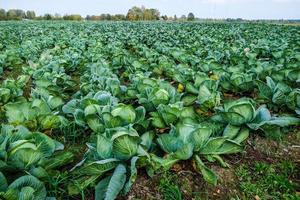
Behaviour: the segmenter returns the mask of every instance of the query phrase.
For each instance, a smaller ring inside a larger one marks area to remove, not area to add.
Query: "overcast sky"
[[[25,10],[34,10],[39,15],[47,13],[53,14],[58,13],[62,15],[67,14],[96,15],[103,13],[119,14],[126,14],[129,8],[133,6],[139,6],[143,5],[150,8],[156,8],[160,10],[161,14],[165,14],[172,17],[175,13],[178,16],[192,12],[198,17],[203,18],[233,18],[256,19],[300,19],[300,0],[0,0],[0,7],[6,9],[19,8]]]

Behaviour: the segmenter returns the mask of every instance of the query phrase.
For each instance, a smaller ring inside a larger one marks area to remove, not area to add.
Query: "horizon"
[[[122,0],[121,2],[117,0],[112,0],[108,2],[103,0],[90,0],[88,3],[83,0],[69,1],[71,0],[54,0],[50,1],[42,0],[37,1],[33,0],[5,0],[0,7],[6,10],[13,9],[31,10],[35,11],[37,15],[43,15],[48,13],[53,15],[57,13],[61,15],[72,14],[79,14],[84,17],[87,15],[99,15],[104,13],[115,14],[122,14],[126,15],[129,9],[134,6],[144,6],[147,8],[154,8],[159,10],[161,15],[173,16],[175,15],[179,16],[186,15],[190,12],[194,13],[196,18],[205,19],[213,19],[240,18],[250,20],[256,20],[260,19],[265,20],[279,20],[283,19],[290,20],[295,20],[300,19],[300,0],[269,0],[265,1],[255,0],[193,0],[186,1],[180,0],[153,0],[149,1],[143,0]]]

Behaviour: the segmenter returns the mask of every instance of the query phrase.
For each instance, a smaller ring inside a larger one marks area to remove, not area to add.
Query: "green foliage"
[[[0,197],[6,199],[22,199],[26,200],[35,199],[45,199],[46,197],[46,189],[43,183],[33,176],[29,175],[25,175],[17,179],[13,182],[6,188],[5,188],[4,192],[0,192]]]
[[[82,19],[81,15],[77,14],[73,14],[71,15],[67,15],[63,16],[63,19],[66,20],[73,20],[78,21],[82,20]]]
[[[280,163],[276,164],[256,163],[251,167],[243,165],[239,167],[236,173],[240,180],[241,181],[240,186],[241,189],[246,196],[246,198],[251,198],[257,195],[261,199],[270,199],[268,198],[277,199],[299,199],[296,193],[297,183],[291,181],[290,178],[295,177],[298,172],[295,165],[293,163],[286,161]]]
[[[182,200],[183,198],[179,187],[177,183],[175,182],[177,181],[175,176],[173,176],[169,173],[163,173],[160,180],[159,185],[159,189],[162,194],[164,199],[167,200]]]
[[[126,18],[131,21],[136,20],[134,21],[141,20],[158,20],[160,16],[160,12],[156,9],[146,9],[146,8],[142,6],[141,8],[135,6],[128,10]]]
[[[42,133],[36,132],[31,132],[23,126],[19,126],[15,127],[10,125],[3,125],[1,130],[0,141],[0,146],[1,150],[0,159],[1,180],[5,186],[1,190],[0,196],[5,199],[42,199],[46,198],[47,192],[44,183],[40,180],[46,180],[49,176],[48,171],[70,163],[73,159],[73,154],[66,152],[59,154],[55,154],[56,151],[63,150],[64,146],[60,143],[54,140]],[[8,185],[5,177],[8,177],[10,184]],[[11,177],[11,173],[16,175]]]
[[[188,22],[189,21],[193,21],[195,18],[194,14],[193,13],[189,13],[187,17]]]
[[[181,160],[189,160],[205,181],[213,185],[217,184],[218,175],[211,170],[208,163],[217,163],[223,167],[230,167],[223,159],[224,155],[241,153],[244,149],[245,142],[250,135],[261,134],[272,137],[276,137],[299,125],[299,37],[295,37],[299,31],[299,27],[279,26],[264,24],[243,24],[161,23],[105,22],[101,23],[65,22],[6,22],[1,24],[0,37],[0,60],[1,74],[0,99],[0,119],[2,128],[0,135],[0,185],[1,195],[12,195],[14,200],[20,197],[31,199],[41,195],[58,197],[83,195],[95,188],[95,199],[115,199],[119,195],[128,193],[138,176],[139,168],[144,168],[149,176],[168,170]],[[134,8],[129,16],[134,20],[145,19],[156,19],[159,14],[154,9]],[[167,181],[162,187],[166,198],[183,199],[178,188]],[[75,154],[68,151],[76,152],[77,164],[72,162]],[[64,145],[56,140],[63,141],[68,150],[64,150]],[[46,19],[53,19],[52,15],[45,15]],[[81,147],[85,142],[87,147]]]
[[[125,166],[120,164],[120,165],[117,166],[114,172],[111,177],[104,179],[97,184],[95,188],[95,198],[96,200],[100,200],[104,199],[106,200],[115,199],[120,191],[121,191],[125,183],[126,179],[126,170]]]

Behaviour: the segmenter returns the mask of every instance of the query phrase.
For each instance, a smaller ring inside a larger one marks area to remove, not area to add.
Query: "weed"
[[[283,161],[283,162],[276,164],[257,163],[250,167],[245,165],[243,165],[238,168],[236,173],[240,180],[240,188],[248,200],[255,197],[255,196],[260,198],[262,200],[272,199],[276,200],[283,199],[299,199],[296,193],[297,184],[292,181],[293,175],[294,177],[297,172],[295,164],[287,161]]]
[[[61,127],[60,133],[63,133],[63,141],[64,143],[75,144],[83,144],[87,141],[82,139],[85,137],[83,137],[84,131],[81,127],[78,127],[75,122],[70,122],[68,125],[62,128]]]
[[[48,196],[54,196],[56,197],[61,196],[65,194],[66,196],[67,192],[64,188],[63,185],[67,182],[69,177],[67,172],[62,172],[64,173],[59,173],[51,175],[48,177],[48,181],[47,184],[49,189],[48,190]]]
[[[159,188],[159,189],[163,195],[163,196],[165,200],[181,200],[183,199],[182,196],[180,189],[177,183],[176,182],[176,176],[174,175],[172,175],[168,172],[164,172],[166,173],[162,174],[162,178],[160,179]]]

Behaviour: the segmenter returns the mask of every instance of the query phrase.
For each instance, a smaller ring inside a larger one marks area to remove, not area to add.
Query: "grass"
[[[84,144],[86,142],[85,135],[84,137],[85,132],[82,128],[77,125],[76,124],[73,120],[72,122],[68,122],[70,123],[65,127],[61,128],[60,132],[64,133],[63,134],[63,137],[64,143],[75,144]]]
[[[300,187],[292,180],[296,178],[296,174],[299,173],[294,163],[288,161],[284,161],[276,164],[257,163],[252,166],[241,165],[236,171],[236,174],[239,179],[240,190],[241,190],[247,199],[257,199],[266,200],[270,199],[275,200],[282,200],[280,199],[289,200],[299,200],[300,198],[296,193],[297,187]]]
[[[166,173],[163,173],[159,183],[159,189],[162,195],[164,200],[183,200],[183,198],[179,187],[177,183],[177,179],[176,176],[175,176],[169,172],[164,172]]]
[[[55,196],[57,198],[61,198],[65,195],[67,195],[67,191],[65,190],[63,186],[68,179],[68,172],[64,172],[62,173],[58,172],[57,174],[49,176],[49,181],[46,183],[49,185],[47,185],[49,189],[48,190],[48,195],[51,196]]]

